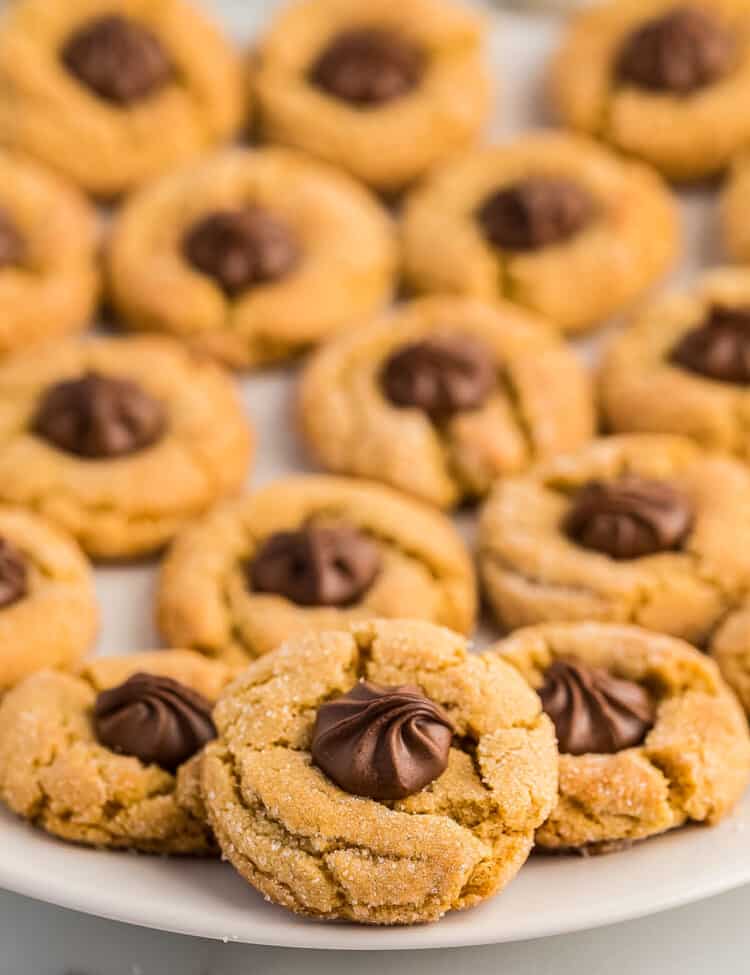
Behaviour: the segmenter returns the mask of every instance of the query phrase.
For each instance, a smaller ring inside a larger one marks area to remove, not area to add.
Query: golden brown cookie
[[[551,83],[553,98],[565,124],[598,137],[625,152],[652,163],[669,177],[679,180],[701,179],[725,168],[733,156],[750,141],[750,120],[744,108],[750,94],[750,10],[744,0],[700,0],[683,3],[672,0],[612,0],[576,17],[553,65]]]
[[[49,164],[95,195],[109,197],[133,188],[233,135],[242,123],[246,100],[239,58],[211,21],[201,11],[184,0],[68,0],[62,4],[42,0],[20,0],[8,6],[0,28],[0,140]]]
[[[366,191],[343,174],[290,150],[268,148],[255,151],[234,149],[167,176],[132,197],[116,221],[108,253],[111,300],[130,327],[171,333],[239,368],[286,358],[333,332],[380,309],[390,298],[394,285],[396,246],[392,224],[385,211]]]
[[[344,169],[378,190],[395,191],[417,178],[438,161],[476,141],[490,109],[490,78],[481,56],[481,23],[475,13],[449,0],[371,0],[365,5],[343,0],[297,0],[276,16],[254,55],[252,71],[260,106],[262,131],[269,140],[303,149]]]
[[[235,664],[268,653],[285,639],[310,631],[318,632],[374,617],[425,619],[467,634],[473,628],[476,606],[475,580],[469,556],[456,530],[444,516],[383,486],[367,482],[322,476],[294,476],[277,481],[239,501],[220,506],[179,535],[164,562],[158,596],[158,621],[169,644],[189,647]]]
[[[239,489],[246,473],[253,437],[231,379],[209,361],[198,358],[170,339],[150,337],[122,339],[104,337],[47,344],[0,366],[0,500],[32,508],[75,536],[88,553],[103,558],[129,558],[161,547],[183,525],[220,498]]]
[[[615,338],[604,359],[600,376],[600,397],[606,421],[614,431],[671,433],[690,436],[705,446],[731,452],[746,461],[750,458],[750,341],[750,271],[726,267],[705,275],[690,291],[661,298],[644,308],[625,331]]]
[[[683,641],[633,627],[584,622],[552,624],[520,630],[495,646],[502,660],[514,666],[542,695],[545,711],[553,717],[561,744],[559,798],[553,813],[536,834],[536,844],[547,849],[600,852],[692,822],[715,824],[732,810],[744,791],[750,776],[750,741],[745,718],[713,662]]]
[[[750,263],[750,231],[747,226],[747,214],[750,203],[750,155],[746,151],[734,161],[729,178],[722,193],[721,206],[723,237],[726,249],[731,259],[745,264]]]
[[[500,481],[482,512],[478,543],[480,567],[487,595],[500,623],[509,629],[533,623],[564,620],[633,623],[705,646],[714,629],[738,603],[750,584],[750,552],[746,543],[750,526],[750,474],[745,466],[720,455],[703,451],[686,439],[665,436],[634,435],[607,438],[540,464],[527,475]]]
[[[76,675],[42,671],[26,679],[7,694],[0,705],[0,799],[19,816],[63,839],[96,847],[135,850],[148,853],[204,855],[215,851],[214,840],[206,823],[199,786],[200,749],[216,733],[210,715],[210,706],[233,675],[221,664],[181,650],[92,660]]]
[[[0,357],[38,342],[84,329],[95,309],[99,291],[99,272],[96,262],[98,237],[96,215],[82,195],[55,175],[16,153],[0,150]]]
[[[332,471],[376,478],[444,508],[486,493],[497,476],[519,472],[538,459],[579,446],[593,435],[595,421],[590,381],[582,365],[542,320],[508,303],[489,304],[469,298],[434,295],[405,304],[378,321],[343,335],[322,348],[308,363],[301,382],[298,411],[304,435],[314,454]]]
[[[509,143],[468,153],[439,167],[407,199],[403,228],[405,272],[408,282],[419,292],[458,293],[488,300],[504,298],[545,316],[566,332],[579,332],[626,307],[666,272],[678,250],[678,226],[674,203],[659,177],[641,164],[625,161],[585,138],[551,132],[539,132]]]
[[[539,701],[518,674],[495,654],[469,655],[464,638],[429,624],[397,620],[356,624],[348,630],[299,636],[250,666],[222,697],[214,713],[220,737],[205,753],[201,777],[209,818],[223,852],[239,873],[269,899],[301,914],[373,924],[407,924],[436,920],[448,910],[470,907],[501,889],[513,878],[531,850],[534,830],[549,814],[557,786],[557,757],[551,723],[541,714]],[[367,746],[375,742],[377,772]],[[414,754],[414,735],[420,738],[423,752]],[[347,694],[340,717],[335,699]],[[334,764],[327,775],[319,766]]]
[[[98,614],[92,574],[89,565],[76,544],[43,519],[20,508],[0,506],[0,694],[19,680],[42,668],[65,668],[77,662],[92,645],[97,630]]]

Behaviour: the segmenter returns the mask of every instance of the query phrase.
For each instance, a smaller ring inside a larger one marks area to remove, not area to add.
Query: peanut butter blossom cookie
[[[750,263],[750,229],[748,225],[747,214],[750,207],[750,153],[746,151],[735,160],[721,199],[721,208],[724,244],[729,255],[734,261],[746,264]]]
[[[219,738],[205,750],[201,781],[209,818],[224,855],[243,877],[269,899],[300,914],[372,924],[407,924],[436,920],[449,910],[470,907],[508,885],[531,851],[534,831],[550,813],[557,787],[557,757],[552,726],[525,680],[496,654],[469,655],[464,638],[431,624],[395,620],[356,624],[346,631],[301,635],[251,665],[221,698],[214,712]]]
[[[75,675],[43,670],[21,682],[0,703],[0,799],[14,812],[57,837],[88,845],[163,854],[205,854],[215,852],[213,838],[207,825],[199,785],[200,751],[216,734],[210,708],[232,675],[222,664],[185,651],[171,651],[92,660]]]
[[[498,476],[523,470],[533,461],[581,445],[594,433],[594,412],[590,383],[583,367],[543,321],[508,303],[487,304],[473,299],[435,296],[405,304],[382,319],[340,337],[323,347],[311,360],[302,378],[299,402],[300,421],[311,450],[331,470],[379,479],[444,508],[484,494]]]
[[[262,130],[271,141],[294,146],[334,163],[378,190],[395,191],[417,178],[438,161],[476,141],[490,108],[490,79],[481,55],[481,22],[474,13],[448,0],[372,0],[364,5],[345,0],[297,0],[277,15],[258,49],[252,71],[260,104]]]
[[[601,372],[600,397],[608,425],[616,431],[648,431],[688,435],[706,446],[729,452],[746,461],[750,459],[750,429],[745,419],[750,413],[750,272],[727,268],[707,274],[690,292],[659,299],[642,310],[627,330],[615,339],[605,357]]]
[[[256,151],[233,150],[172,174],[132,197],[116,221],[109,250],[110,286],[114,304],[130,327],[170,332],[236,367],[252,366],[286,357],[379,308],[389,300],[394,286],[396,243],[391,219],[371,195],[347,176],[290,150],[264,149]]]
[[[744,0],[687,0],[613,0],[580,15],[572,24],[553,67],[551,83],[554,99],[565,123],[598,137],[631,155],[645,159],[673,179],[699,179],[724,169],[734,154],[750,141],[750,119],[744,108],[750,96],[750,9]]]
[[[488,300],[505,298],[547,317],[565,332],[579,332],[624,308],[663,275],[674,259],[679,245],[675,205],[659,176],[640,164],[626,161],[584,138],[551,132],[528,135],[514,142],[462,155],[438,168],[406,200],[403,231],[405,272],[408,282],[419,292],[458,293]]]
[[[309,631],[317,632],[373,617],[425,619],[467,634],[473,626],[476,606],[475,582],[470,558],[456,530],[444,516],[389,489],[367,482],[320,476],[297,476],[278,481],[241,500],[220,506],[178,536],[164,564],[160,583],[158,617],[162,632],[172,646],[185,646],[238,664],[268,652],[288,638]]]
[[[92,575],[86,560],[76,544],[40,517],[19,508],[0,506],[0,695],[17,681],[43,667],[67,667],[77,662],[90,648],[96,633],[98,616]]]
[[[598,440],[574,453],[560,455],[535,467],[529,474],[500,482],[483,509],[479,537],[479,562],[487,595],[501,625],[511,629],[531,623],[561,620],[633,623],[705,646],[717,625],[742,601],[750,579],[750,553],[746,542],[750,528],[750,475],[745,466],[720,455],[705,452],[686,439],[665,436],[633,435]]]
[[[253,439],[232,381],[217,367],[188,353],[182,346],[167,339],[148,337],[127,339],[99,338],[47,344],[0,367],[0,500],[31,507],[74,535],[90,554],[106,558],[132,557],[159,548],[187,521],[242,485]]]
[[[94,310],[99,290],[99,272],[96,264],[97,230],[95,213],[78,191],[41,167],[14,153],[0,149],[0,357],[39,341],[83,329]]]
[[[503,660],[515,667],[540,693],[543,708],[555,724],[559,748],[559,799],[551,815],[536,833],[536,845],[546,849],[601,853],[691,822],[715,824],[730,812],[745,790],[750,774],[750,741],[744,715],[713,662],[684,642],[635,627],[583,622],[532,627],[518,631],[495,647]]]
[[[239,127],[246,109],[239,58],[202,12],[182,0],[68,0],[64,3],[50,3],[46,0],[21,0],[9,6],[0,28],[0,140],[51,165],[94,194],[108,197],[126,191],[231,136]]]

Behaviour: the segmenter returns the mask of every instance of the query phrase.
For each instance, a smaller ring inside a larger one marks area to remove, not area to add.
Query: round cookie
[[[595,423],[591,386],[583,366],[542,320],[508,303],[489,304],[469,298],[434,295],[405,304],[378,321],[343,335],[323,347],[308,363],[301,382],[298,411],[305,438],[315,454],[330,470],[378,479],[444,508],[486,493],[497,476],[518,472],[539,458],[579,446],[593,435]]]
[[[425,619],[467,634],[473,627],[476,608],[475,580],[471,560],[455,528],[444,516],[387,488],[366,482],[322,476],[296,476],[277,481],[241,500],[221,505],[179,535],[163,564],[158,596],[158,619],[161,631],[170,645],[187,647],[239,664],[275,649],[284,640],[309,631],[328,630],[373,617]]]
[[[744,108],[750,94],[750,11],[744,0],[697,0],[613,0],[576,17],[553,65],[551,84],[553,99],[565,123],[606,141],[626,153],[650,162],[673,180],[700,180],[725,168],[735,154],[750,141],[750,120]]]
[[[509,630],[532,623],[559,621],[597,621],[636,624],[705,646],[714,629],[738,603],[750,583],[750,554],[746,540],[750,524],[750,474],[745,466],[721,455],[705,452],[686,439],[635,434],[598,440],[574,453],[558,456],[538,466],[526,475],[500,481],[484,507],[479,530],[479,562],[485,590],[499,622]]]
[[[424,173],[437,162],[476,141],[489,113],[492,84],[481,54],[481,21],[475,13],[449,0],[371,0],[365,5],[343,0],[299,0],[278,13],[254,55],[252,72],[260,107],[262,132],[271,141],[298,147],[340,167],[380,191],[397,191]]]
[[[252,436],[233,382],[217,366],[192,354],[170,339],[151,337],[121,339],[100,337],[47,344],[10,360],[0,367],[0,501],[31,507],[76,537],[87,552],[101,558],[130,558],[160,548],[184,524],[222,497],[240,489],[251,452]]]
[[[184,0],[74,0],[52,4],[44,0],[23,0],[9,5],[0,28],[0,140],[47,163],[96,196],[111,197],[140,184],[230,137],[242,125],[246,99],[240,59],[207,16]]]
[[[552,728],[527,684],[495,654],[469,655],[464,638],[429,624],[396,620],[356,624],[348,631],[301,635],[250,666],[222,697],[214,711],[219,737],[205,752],[201,779],[209,818],[224,854],[241,875],[271,900],[303,915],[373,924],[408,924],[436,920],[448,910],[470,907],[509,884],[531,850],[534,830],[550,812],[557,786],[557,756]],[[346,789],[321,770],[332,762]],[[401,796],[395,799],[375,798],[372,793]]]
[[[130,327],[169,332],[237,367],[253,366],[288,357],[356,319],[374,313],[388,301],[394,287],[396,243],[391,219],[370,194],[343,174],[293,151],[272,148],[256,150],[232,150],[171,174],[131,197],[116,220],[108,252],[110,292],[114,304]]]
[[[10,690],[0,705],[0,799],[15,813],[48,832],[69,841],[104,848],[133,850],[147,853],[204,855],[215,852],[214,840],[206,822],[199,784],[200,749],[215,733],[209,709],[232,675],[224,665],[183,650],[92,660],[75,675],[42,670]]]
[[[746,461],[750,458],[750,436],[745,419],[750,416],[750,272],[726,267],[705,275],[688,293],[669,295],[646,306],[627,329],[615,338],[604,358],[600,375],[600,398],[607,424],[615,431],[670,433],[690,436],[706,446],[729,452]]]
[[[93,580],[89,565],[75,543],[38,516],[19,508],[0,506],[0,694],[26,676],[42,668],[65,668],[77,662],[92,645],[97,630],[98,616]]]
[[[84,328],[94,311],[99,293],[99,273],[96,261],[98,238],[96,215],[83,196],[56,176],[16,153],[0,149],[0,357],[29,346],[41,340],[55,338]]]
[[[713,662],[683,641],[628,626],[584,622],[552,624],[520,630],[495,646],[501,659],[515,667],[541,694],[545,710],[554,720],[560,741],[559,798],[553,812],[535,836],[539,848],[585,852],[605,852],[691,822],[714,824],[728,814],[743,794],[750,775],[750,742],[745,718]]]
[[[566,332],[581,332],[622,309],[657,281],[673,262],[678,248],[678,223],[674,202],[658,176],[641,164],[625,161],[585,138],[542,131],[509,143],[468,153],[439,167],[406,200],[403,228],[405,276],[416,291],[458,293],[488,300],[505,298],[545,316]]]

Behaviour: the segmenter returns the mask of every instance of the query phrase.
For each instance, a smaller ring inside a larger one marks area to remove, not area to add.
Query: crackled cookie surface
[[[301,148],[344,169],[378,190],[395,191],[417,178],[438,161],[476,141],[490,107],[490,80],[481,55],[480,22],[474,13],[450,0],[374,0],[366,4],[353,4],[347,0],[303,0],[290,5],[276,16],[256,53],[252,71],[260,105],[262,129],[269,140]]]
[[[750,576],[750,556],[746,542],[750,516],[750,477],[745,466],[723,456],[703,451],[686,439],[664,436],[634,435],[607,438],[539,465],[525,476],[509,478],[497,485],[483,509],[479,538],[479,560],[486,592],[500,623],[509,629],[531,623],[562,620],[632,623],[705,645],[714,629],[745,594]]]
[[[581,364],[543,321],[509,304],[492,305],[470,298],[434,296],[407,303],[380,320],[343,335],[322,348],[309,363],[302,378],[299,402],[300,422],[313,453],[331,470],[379,479],[441,507],[449,507],[466,498],[484,495],[498,476],[523,470],[540,457],[579,446],[594,433],[594,416],[590,382]]]
[[[585,138],[543,131],[506,144],[462,155],[438,168],[407,199],[403,228],[405,273],[410,284],[419,292],[459,293],[489,300],[505,298],[546,316],[566,333],[591,327],[635,299],[666,272],[678,249],[675,205],[662,181],[648,168],[621,159]]]
[[[115,224],[109,251],[110,288],[114,303],[130,327],[169,332],[237,367],[252,366],[290,356],[338,329],[378,310],[390,297],[394,284],[396,245],[391,219],[370,194],[345,175],[293,151],[271,148],[254,151],[232,150],[170,175],[132,197]]]
[[[212,502],[240,488],[246,470],[252,438],[233,383],[219,368],[168,339],[145,337],[128,339],[98,338],[47,344],[7,362],[0,370],[0,500],[33,508],[76,537],[89,554],[106,558],[135,556],[161,547],[186,521],[204,511]]]
[[[700,179],[724,169],[734,155],[750,140],[750,122],[743,108],[750,94],[750,12],[744,0],[686,0],[616,0],[581,14],[572,24],[552,69],[551,90],[559,112],[566,124],[602,139],[629,154],[645,159],[671,178],[682,180]]]
[[[512,665],[540,692],[544,707],[555,723],[560,746],[559,797],[555,809],[536,835],[537,845],[548,848],[601,852],[675,828],[687,822],[716,823],[730,811],[741,796],[750,776],[750,743],[745,718],[714,663],[683,641],[632,627],[585,622],[546,625],[522,629],[495,646],[502,660]]]
[[[38,342],[83,329],[93,313],[99,291],[99,272],[96,265],[97,231],[95,214],[86,201],[76,190],[45,169],[18,154],[2,150],[0,154],[0,357]]]
[[[705,275],[691,291],[660,298],[643,309],[630,326],[613,341],[601,367],[600,396],[606,420],[614,431],[643,431],[688,435],[706,446],[733,453],[744,461],[750,458],[750,272],[728,267]]]
[[[336,628],[353,621],[376,617],[425,619],[467,634],[473,626],[476,605],[475,580],[467,551],[452,524],[440,514],[389,489],[367,482],[321,476],[298,476],[277,481],[239,501],[220,506],[179,535],[165,561],[160,582],[158,618],[163,634],[173,646],[185,646],[238,663],[273,650],[285,639],[305,632]]]
[[[472,906],[508,884],[525,860],[533,844],[533,831],[550,812],[557,784],[557,757],[551,723],[541,712],[539,701],[519,675],[495,654],[469,655],[463,637],[429,624],[398,620],[356,624],[348,630],[299,636],[250,666],[222,697],[214,713],[220,738],[206,750],[201,777],[209,818],[225,856],[245,878],[271,900],[301,914],[376,924],[412,923],[435,920],[449,910]],[[375,799],[372,791],[402,797]],[[345,787],[338,785],[320,766],[324,765]]]
[[[200,750],[216,734],[209,710],[232,675],[222,664],[185,651],[168,651],[92,660],[73,675],[44,670],[32,675],[7,694],[0,705],[0,798],[12,811],[58,837],[87,845],[162,854],[208,854],[216,849],[206,820],[199,789]]]
[[[0,693],[27,675],[43,667],[67,667],[79,660],[91,646],[96,633],[98,614],[91,571],[79,547],[45,520],[20,508],[0,506]]]
[[[22,0],[9,6],[0,27],[0,139],[61,171],[86,190],[107,197],[126,191],[231,136],[242,122],[246,101],[239,58],[203,13],[183,0],[75,0],[51,4],[44,0]]]

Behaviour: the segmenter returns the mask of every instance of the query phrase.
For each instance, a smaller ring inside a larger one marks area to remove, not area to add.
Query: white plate
[[[338,949],[402,949],[476,945],[526,939],[587,928],[640,916],[715,894],[750,881],[750,795],[735,814],[717,829],[683,829],[617,854],[591,859],[534,857],[504,894],[474,910],[448,916],[436,925],[402,929],[378,929],[305,921],[265,902],[223,863],[174,860],[93,851],[62,844],[0,811],[0,887],[88,913],[160,929],[220,939],[270,945]],[[496,132],[501,135],[544,123],[541,90],[542,67],[558,30],[552,19],[499,16],[491,38],[492,55],[503,78],[503,108]],[[96,575],[104,622],[99,651],[109,655],[158,645],[152,622],[153,566],[101,569]],[[304,469],[304,458],[291,430],[291,372],[280,370],[242,380],[247,409],[260,433],[259,459],[251,482],[258,485],[289,471]],[[696,193],[683,201],[688,253],[676,278],[684,277],[715,258],[714,200]],[[273,3],[225,0],[214,5],[238,37],[246,39]],[[589,342],[584,354],[591,356],[598,342]]]

